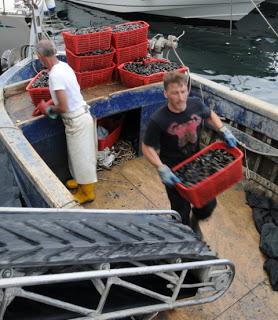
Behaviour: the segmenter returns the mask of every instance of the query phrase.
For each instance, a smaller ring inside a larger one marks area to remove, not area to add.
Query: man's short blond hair
[[[170,71],[165,74],[163,78],[164,89],[167,90],[168,87],[170,83],[185,84],[187,87],[188,81],[188,74],[186,74],[176,71]]]

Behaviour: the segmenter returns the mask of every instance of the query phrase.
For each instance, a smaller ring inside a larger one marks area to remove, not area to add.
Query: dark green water
[[[187,20],[139,14],[117,14],[81,6],[61,0],[55,0],[58,10],[72,26],[78,27],[92,24],[99,25],[106,25],[135,20],[146,20],[150,25],[150,36],[160,33],[167,35],[172,34],[177,36],[181,34],[183,30],[186,32],[179,42],[178,53],[186,65],[190,67],[191,72],[195,72],[215,81],[225,84],[230,87],[250,94],[259,98],[278,105],[278,39],[260,15],[255,11],[234,24],[231,36],[228,22],[226,26],[216,25],[209,25],[202,20],[191,22]],[[278,6],[264,3],[261,7],[262,11],[278,34]],[[175,61],[175,57],[170,55],[171,59]]]

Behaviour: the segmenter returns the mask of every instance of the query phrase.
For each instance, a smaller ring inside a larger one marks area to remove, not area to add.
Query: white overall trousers
[[[96,157],[97,153],[97,128],[96,119],[92,117],[89,111],[89,107],[85,105],[74,111],[61,114],[63,122],[65,126],[65,131],[67,144],[68,158],[69,169],[72,176],[78,184],[89,184],[97,182],[97,171],[96,173],[97,161]]]

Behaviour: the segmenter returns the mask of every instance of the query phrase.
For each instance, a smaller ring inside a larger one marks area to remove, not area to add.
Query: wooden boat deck
[[[255,228],[250,207],[246,204],[245,195],[241,183],[235,186],[218,197],[218,205],[213,215],[207,221],[202,221],[201,226],[206,241],[212,249],[218,252],[220,258],[226,258],[232,260],[236,267],[236,274],[234,282],[226,294],[218,300],[212,303],[179,309],[159,314],[155,320],[210,320],[214,319],[225,320],[259,320],[264,319],[273,320],[278,319],[278,292],[272,291],[268,281],[268,276],[263,270],[264,257],[259,249],[259,235]],[[169,205],[165,191],[154,168],[142,157],[124,163],[109,170],[99,172],[99,181],[97,185],[97,199],[92,203],[83,206],[86,208],[100,208],[141,209],[168,209]]]

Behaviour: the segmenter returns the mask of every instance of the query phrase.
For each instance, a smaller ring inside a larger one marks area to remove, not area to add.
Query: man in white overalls
[[[74,72],[68,64],[58,60],[56,56],[56,49],[54,44],[48,40],[41,40],[37,46],[37,53],[39,58],[49,71],[49,89],[54,105],[50,105],[42,100],[38,107],[42,113],[49,116],[53,116],[58,112],[61,116],[64,124],[67,144],[69,168],[73,179],[67,181],[66,186],[70,189],[77,189],[76,193],[74,193],[74,197],[80,204],[95,200],[95,184],[97,180],[96,168],[97,160],[96,161],[97,145],[96,120],[90,114],[89,109],[80,92],[80,87],[78,83]]]

